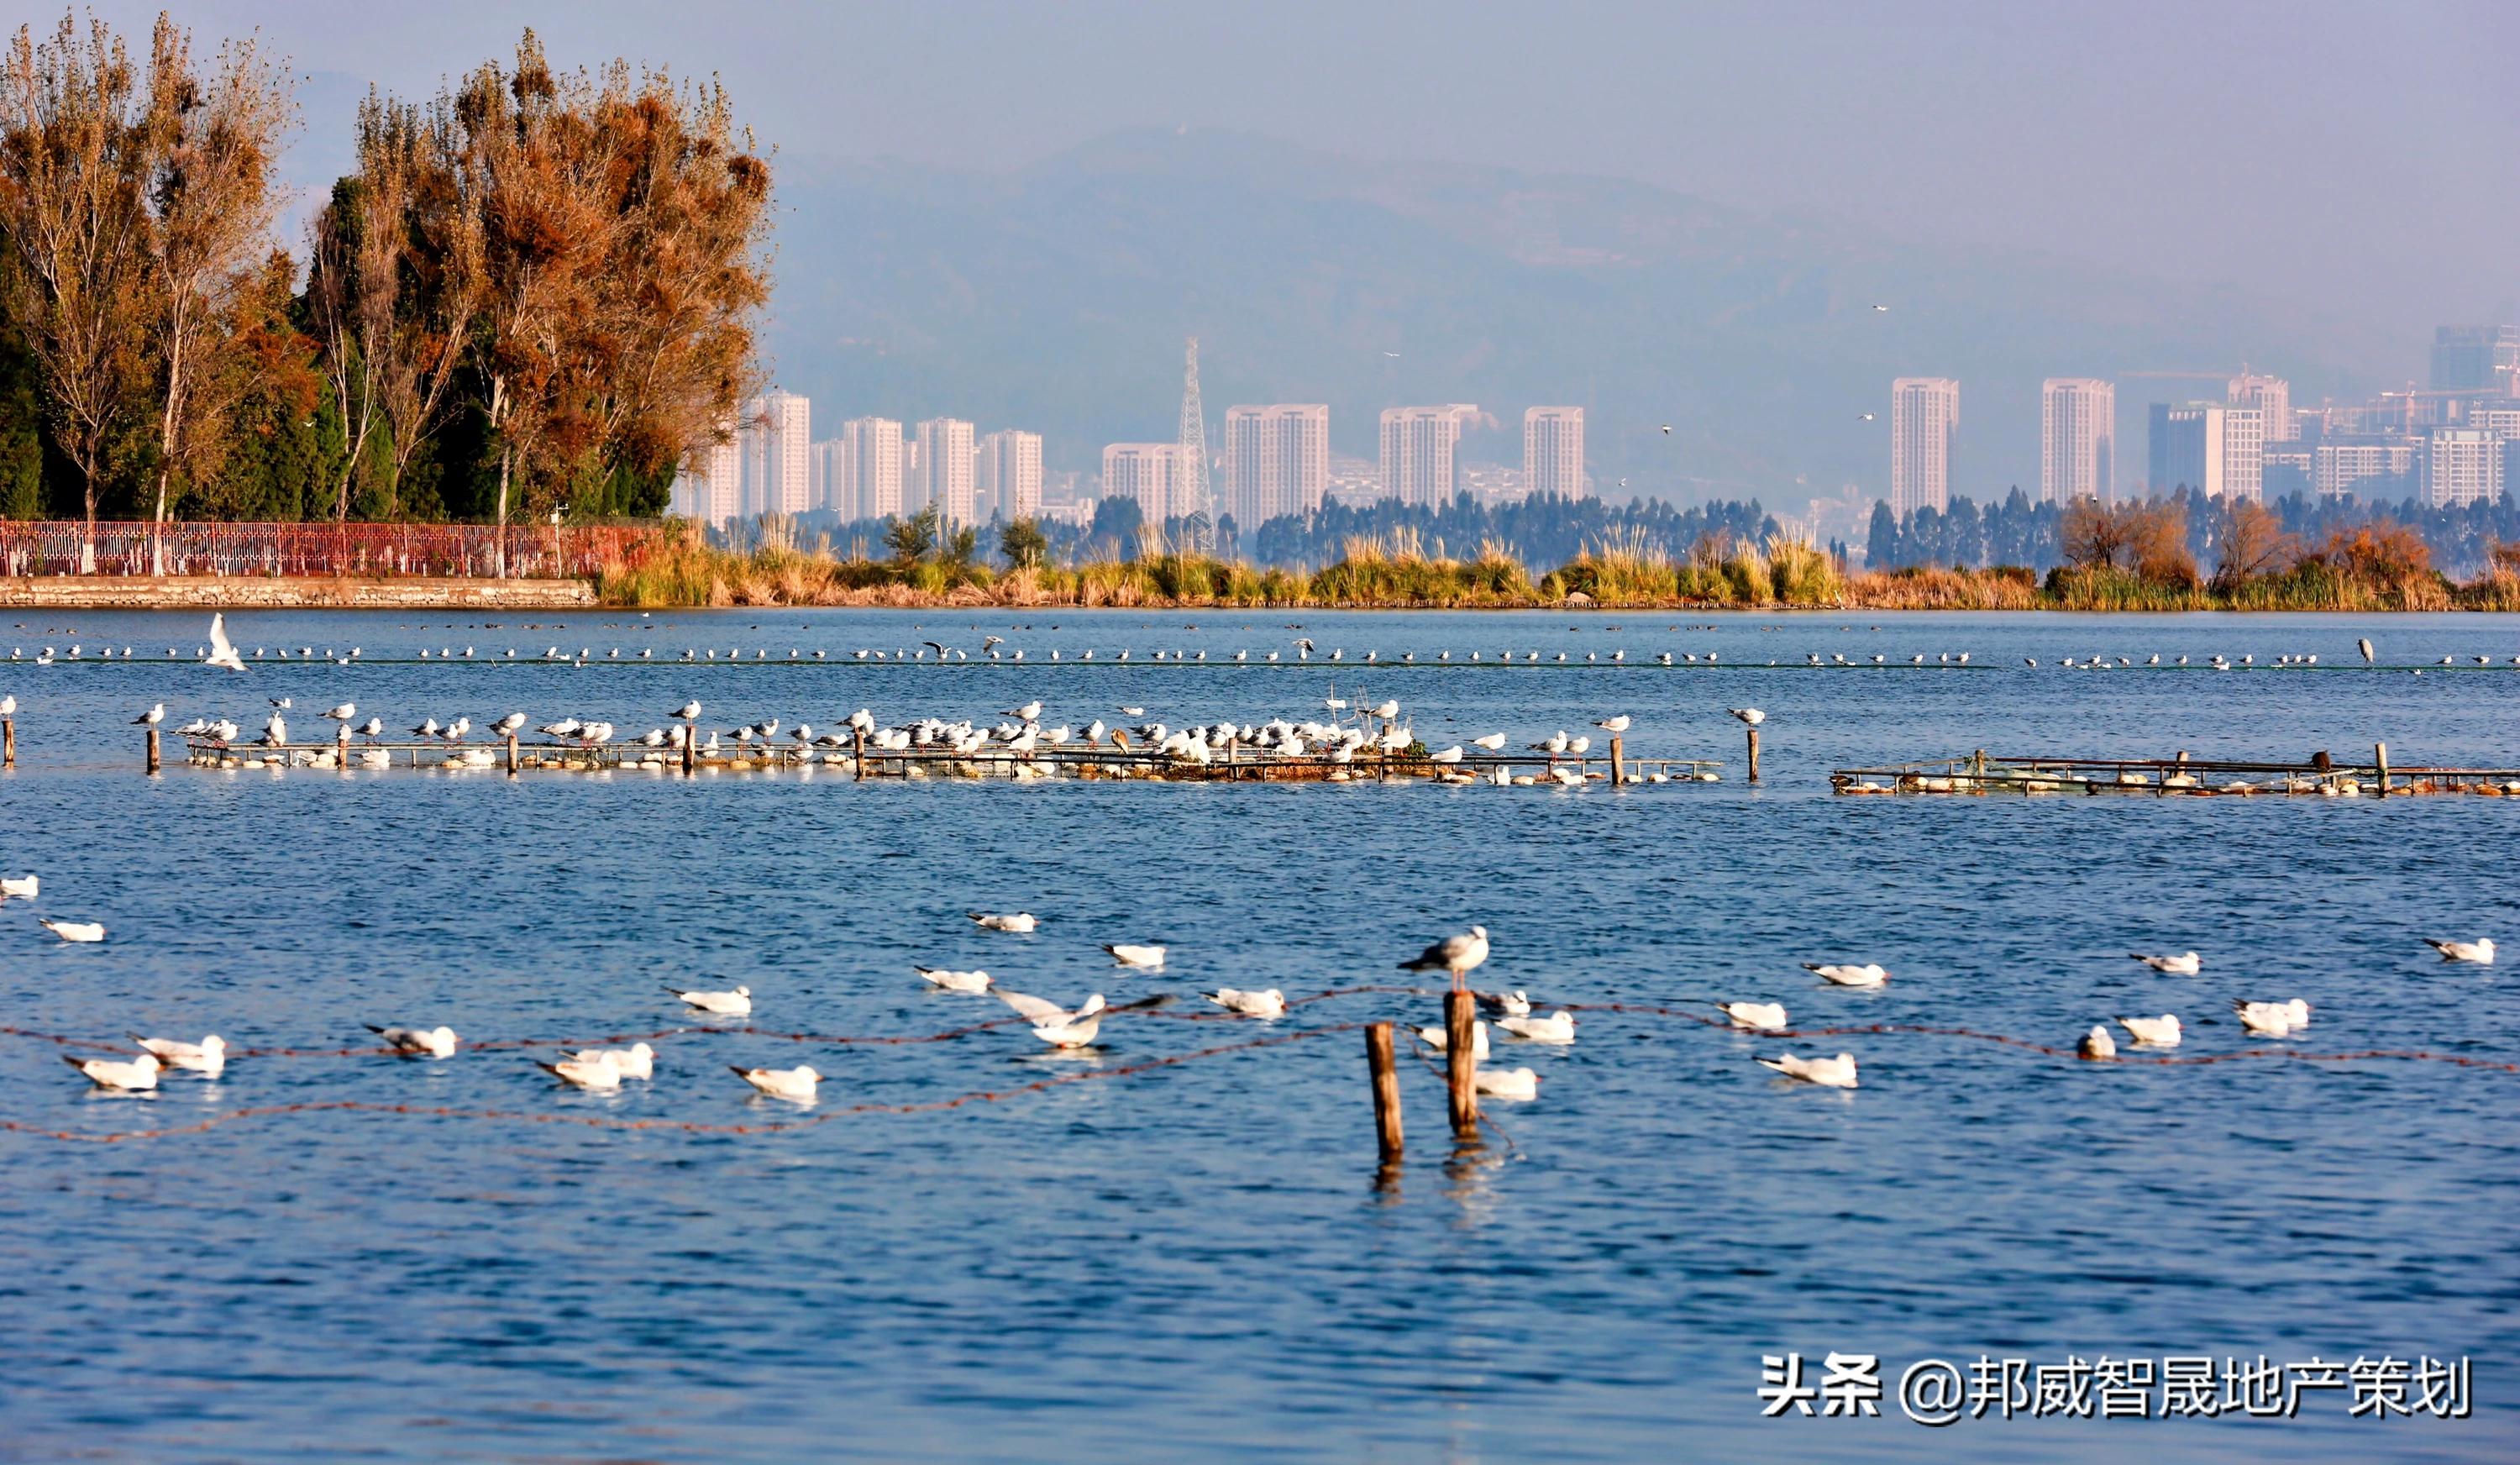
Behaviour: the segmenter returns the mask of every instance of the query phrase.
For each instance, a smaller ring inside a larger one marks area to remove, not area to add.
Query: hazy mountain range
[[[1335,451],[1372,457],[1382,406],[1471,401],[1502,420],[1469,455],[1518,464],[1520,411],[1537,402],[1586,405],[1593,470],[1604,496],[1649,492],[1680,500],[1758,493],[1777,506],[1844,488],[1886,489],[1888,381],[1899,374],[1956,376],[1963,384],[1958,488],[1984,498],[2038,481],[2039,384],[2043,377],[2235,369],[2243,360],[2293,378],[2296,403],[2371,385],[2341,363],[2415,358],[2431,323],[2338,325],[2254,299],[2238,289],[2169,284],[2056,256],[1914,244],[1822,215],[1752,213],[1630,181],[1453,165],[1360,161],[1243,135],[1136,129],[1007,173],[963,173],[893,163],[779,157],[778,289],[768,340],[780,383],[814,398],[818,437],[847,415],[952,416],[1044,431],[1050,466],[1093,469],[1103,442],[1173,438],[1185,334],[1199,335],[1210,444],[1220,444],[1224,409],[1235,402],[1328,401]],[[2121,478],[2141,468],[2143,402],[2219,390],[2219,383],[2121,379]]]

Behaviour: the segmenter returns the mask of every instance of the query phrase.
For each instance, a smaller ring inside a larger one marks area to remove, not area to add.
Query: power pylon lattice
[[[1193,335],[1187,340],[1185,387],[1180,420],[1173,515],[1182,521],[1182,535],[1192,542],[1185,547],[1201,554],[1212,552],[1215,511],[1210,496],[1203,415],[1198,378],[1198,341]]]

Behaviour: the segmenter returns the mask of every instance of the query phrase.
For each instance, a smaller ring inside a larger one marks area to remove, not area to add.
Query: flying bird
[[[224,632],[223,613],[214,612],[210,633],[210,646],[202,661],[208,666],[241,672],[246,670],[239,651]]]

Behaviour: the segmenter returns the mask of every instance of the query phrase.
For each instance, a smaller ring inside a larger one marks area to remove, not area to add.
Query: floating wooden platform
[[[1836,769],[1830,775],[1833,790],[1842,795],[1955,794],[2109,794],[2165,797],[2244,797],[2270,795],[2324,797],[2384,797],[2413,794],[2461,794],[2520,798],[2520,769],[2392,767],[2383,744],[2368,763],[2345,764],[2319,753],[2308,762],[2257,762],[2192,759],[2182,753],[2169,759],[2120,760],[2068,757],[1996,757],[1981,750],[1966,757],[1868,768]]]
[[[1172,781],[1335,782],[1421,779],[1540,785],[1573,783],[1708,783],[1720,781],[1721,763],[1712,760],[1479,755],[1441,765],[1423,756],[1360,754],[1345,762],[1237,749],[1203,762],[1120,746],[1071,744],[1015,752],[996,745],[967,754],[937,747],[891,750],[796,746],[722,746],[697,752],[687,761],[690,772],[830,769],[865,778],[1149,779]],[[688,766],[679,746],[650,748],[640,743],[381,741],[228,744],[188,736],[185,763],[202,768],[459,769],[577,773],[626,772],[681,773]]]

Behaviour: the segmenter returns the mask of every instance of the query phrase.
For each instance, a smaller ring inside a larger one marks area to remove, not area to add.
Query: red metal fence
[[[485,577],[503,573],[514,578],[583,578],[640,558],[661,532],[646,527],[444,524],[217,522],[100,523],[0,520],[0,575],[15,577],[76,575],[122,576],[374,576]]]

